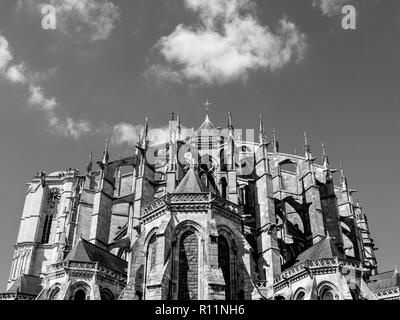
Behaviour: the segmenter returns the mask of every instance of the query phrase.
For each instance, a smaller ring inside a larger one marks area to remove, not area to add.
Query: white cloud
[[[159,128],[154,128],[150,129],[148,134],[149,144],[151,145],[164,144],[168,142],[169,140],[169,128],[167,127],[161,127]]]
[[[134,125],[126,123],[120,123],[115,125],[113,129],[112,142],[116,144],[123,145],[121,144],[135,145],[139,141],[139,137],[143,135],[144,125]],[[164,127],[154,128],[150,128],[148,134],[149,145],[156,145],[166,143],[169,141],[169,128],[165,126]],[[183,139],[191,134],[191,129],[182,126],[181,131],[181,138]]]
[[[47,78],[53,72],[49,72],[48,75],[28,72],[23,62],[18,64],[13,63],[14,59],[7,39],[0,34],[0,75],[12,83],[14,83],[27,86],[28,96],[28,105],[36,110],[43,112],[45,117],[47,120],[50,131],[56,134],[68,137],[72,137],[78,139],[81,135],[91,133],[92,131],[92,126],[90,122],[86,120],[78,120],[74,119],[67,114],[63,115],[59,112],[58,107],[59,105],[55,97],[47,97],[44,92],[44,89],[36,83],[41,79]]]
[[[66,114],[63,116],[57,111],[58,103],[54,97],[50,98],[46,97],[43,91],[43,88],[30,83],[29,86],[29,98],[28,102],[31,107],[34,107],[44,113],[47,120],[50,132],[65,137],[71,137],[77,139],[83,135],[92,133],[93,131],[91,121],[80,119],[75,119]]]
[[[10,51],[9,46],[7,39],[3,36],[2,35],[0,31],[0,72],[4,72],[5,69],[9,63],[13,58],[13,57]]]
[[[143,129],[143,126],[139,125],[134,126],[134,125],[129,124],[125,123],[120,123],[116,125],[115,125],[113,129],[112,142],[116,144],[124,144],[133,145],[137,143],[140,135]]]
[[[71,137],[77,139],[83,135],[92,133],[93,131],[92,125],[90,121],[81,119],[75,119],[66,114],[63,117],[57,109],[58,103],[54,97],[50,98],[46,97],[42,88],[31,83],[29,86],[29,97],[28,102],[31,107],[34,107],[38,110],[44,112],[45,118],[47,119],[49,130],[54,134],[66,137]]]
[[[45,112],[53,112],[55,109],[57,105],[56,99],[54,98],[48,98],[44,95],[43,90],[41,87],[31,84],[29,86],[29,99],[28,101],[30,106],[35,107]]]
[[[6,73],[6,77],[12,82],[17,83],[24,83],[28,80],[27,79],[25,75],[25,68],[23,64],[22,63],[18,65],[13,65],[9,67]]]
[[[328,16],[329,17],[340,14],[342,7],[350,2],[352,2],[348,0],[313,0],[313,1],[312,5],[315,7],[319,7],[324,15]]]
[[[16,3],[16,13],[18,13],[21,9],[23,5],[23,0],[18,0]]]
[[[151,66],[148,73],[155,75],[160,80],[171,79],[175,82],[186,80],[209,84],[217,83],[221,84],[241,79],[245,80],[251,71],[281,68],[294,58],[301,59],[306,47],[305,35],[301,33],[295,24],[289,21],[286,17],[280,20],[278,28],[274,34],[267,26],[261,25],[255,14],[255,3],[251,0],[185,0],[186,8],[196,13],[201,23],[188,26],[179,24],[170,35],[162,37],[154,46],[164,59],[165,63]]]
[[[54,133],[66,137],[72,137],[78,139],[83,135],[92,133],[92,125],[90,121],[84,120],[77,120],[70,117],[69,115],[64,118],[60,118],[51,112],[47,114],[50,130]]]
[[[171,67],[158,64],[154,64],[145,72],[145,76],[148,78],[153,79],[153,78],[157,80],[160,84],[164,83],[166,81],[173,83],[182,84],[182,81],[181,76],[179,72],[173,70]]]
[[[91,41],[102,40],[106,40],[110,35],[115,26],[116,21],[120,15],[120,9],[109,0],[50,0],[50,4],[56,8],[57,18],[57,29],[66,34],[72,36],[87,36]],[[43,4],[38,5],[41,8]]]

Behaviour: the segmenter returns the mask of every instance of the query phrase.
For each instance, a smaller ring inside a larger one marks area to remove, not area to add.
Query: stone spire
[[[90,151],[89,159],[87,164],[86,171],[86,175],[88,175],[92,172],[93,166],[93,151]]]
[[[105,150],[104,148],[103,154],[102,163],[106,165],[107,163],[108,165],[109,157],[109,138],[107,138],[106,141]]]
[[[177,140],[180,141],[181,139],[181,128],[180,113],[178,113],[177,116]]]
[[[323,166],[327,182],[328,180],[332,180],[332,173],[336,172],[338,170],[332,170],[330,169],[330,165],[328,156],[326,152],[326,147],[324,143],[322,143],[322,150]]]
[[[344,174],[343,166],[341,162],[340,164],[340,171],[342,187],[343,191],[348,191],[348,185],[346,176]]]
[[[304,146],[305,156],[306,159],[310,159],[312,158],[311,149],[310,144],[309,146],[307,135],[305,131],[304,134],[304,144],[305,142]]]
[[[324,143],[322,143],[322,149],[323,155],[322,153],[323,162],[323,166],[325,171],[328,171],[329,169],[329,161],[328,157],[326,153],[326,147]]]
[[[279,143],[277,139],[277,133],[275,127],[273,130],[273,152],[275,153],[279,153]]]
[[[173,111],[172,113],[169,128],[169,141],[170,143],[174,143],[176,142],[177,134],[175,126],[175,115]]]
[[[263,116],[264,115],[260,114],[259,119],[259,143],[261,144],[265,144],[266,137],[265,132],[263,121]]]
[[[233,137],[234,131],[232,116],[231,112],[228,112],[228,124],[229,136],[232,137]]]
[[[121,167],[118,167],[116,170],[115,176],[116,176],[118,182],[118,186],[119,186],[119,182],[121,177]],[[119,155],[118,159],[121,160],[121,155]],[[117,188],[118,190],[119,193],[119,187]]]
[[[146,117],[144,126],[143,130],[143,134],[141,138],[141,147],[144,149],[146,149],[147,145],[148,131],[148,118]]]

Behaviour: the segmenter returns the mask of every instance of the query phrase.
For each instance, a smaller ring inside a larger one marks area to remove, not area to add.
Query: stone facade
[[[353,192],[341,167],[339,184],[334,183],[335,170],[330,168],[327,154],[323,145],[322,165],[317,164],[305,135],[304,155],[281,153],[275,131],[271,148],[266,139],[261,117],[258,142],[241,140],[237,136],[229,113],[227,129],[215,128],[208,116],[202,125],[187,138],[181,137],[180,117],[171,119],[169,127],[170,136],[166,144],[149,146],[147,139],[147,120],[141,140],[132,155],[110,161],[108,142],[96,170],[91,155],[84,175],[73,169],[47,174],[39,172],[29,185],[12,262],[7,293],[0,295],[0,299],[32,298],[57,300],[80,299],[94,300],[105,299],[140,300],[195,299],[214,300],[287,299],[308,300],[399,299],[399,285],[397,271],[380,279],[366,215],[359,202],[353,202]],[[388,277],[393,280],[389,287],[385,287]]]

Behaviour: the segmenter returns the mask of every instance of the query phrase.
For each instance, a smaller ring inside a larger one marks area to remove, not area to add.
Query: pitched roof
[[[341,257],[345,256],[333,242],[331,238],[326,237],[321,240],[297,256],[296,260],[294,264],[295,265],[305,262],[307,260],[315,260],[327,258],[337,257]]]
[[[368,287],[373,291],[398,287],[400,286],[400,275],[398,271],[396,270],[392,270],[380,274],[371,276],[370,279],[371,282],[368,283]]]
[[[40,277],[31,275],[22,274],[22,275],[18,277],[12,285],[7,291],[7,293],[20,293],[32,295],[38,295],[42,289],[41,284],[42,279]]]
[[[208,115],[207,113],[205,121],[203,123],[197,130],[197,132],[201,133],[202,130],[214,130],[216,129],[212,122],[210,120]]]
[[[175,193],[199,193],[208,192],[208,190],[203,181],[194,170],[195,169],[191,168],[189,170],[184,177],[177,187],[175,191]]]
[[[64,260],[67,261],[90,262],[98,262],[105,267],[107,267],[117,271],[121,273],[126,273],[127,263],[126,261],[95,245],[81,238],[80,238]]]

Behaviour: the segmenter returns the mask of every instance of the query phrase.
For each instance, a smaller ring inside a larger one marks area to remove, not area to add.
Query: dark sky
[[[199,126],[204,118],[203,101],[211,100],[210,116],[216,126],[226,127],[228,110],[232,112],[235,128],[258,128],[258,114],[263,113],[266,129],[271,137],[273,127],[278,130],[281,152],[303,151],[303,132],[307,131],[314,155],[320,158],[322,141],[326,144],[332,167],[338,167],[342,161],[351,187],[360,191],[356,195],[368,216],[372,235],[379,249],[377,253],[381,272],[392,268],[400,262],[398,251],[400,218],[397,202],[399,194],[399,139],[400,2],[396,0],[374,1],[353,0],[357,13],[357,29],[344,31],[341,26],[342,17],[335,7],[323,6],[344,1],[234,0],[238,7],[220,12],[216,6],[198,7],[197,0],[104,0],[71,10],[56,0],[41,2],[54,4],[58,9],[57,30],[42,30],[38,1],[1,0],[0,8],[0,73],[0,283],[6,283],[11,265],[12,247],[16,240],[27,183],[38,170],[49,172],[72,167],[83,169],[91,149],[99,159],[107,136],[113,136],[112,156],[131,152],[136,130],[148,115],[151,128],[162,128],[166,126],[172,112],[180,112],[184,126],[189,128]],[[232,33],[224,33],[224,26]],[[5,51],[13,57],[7,59]]]

